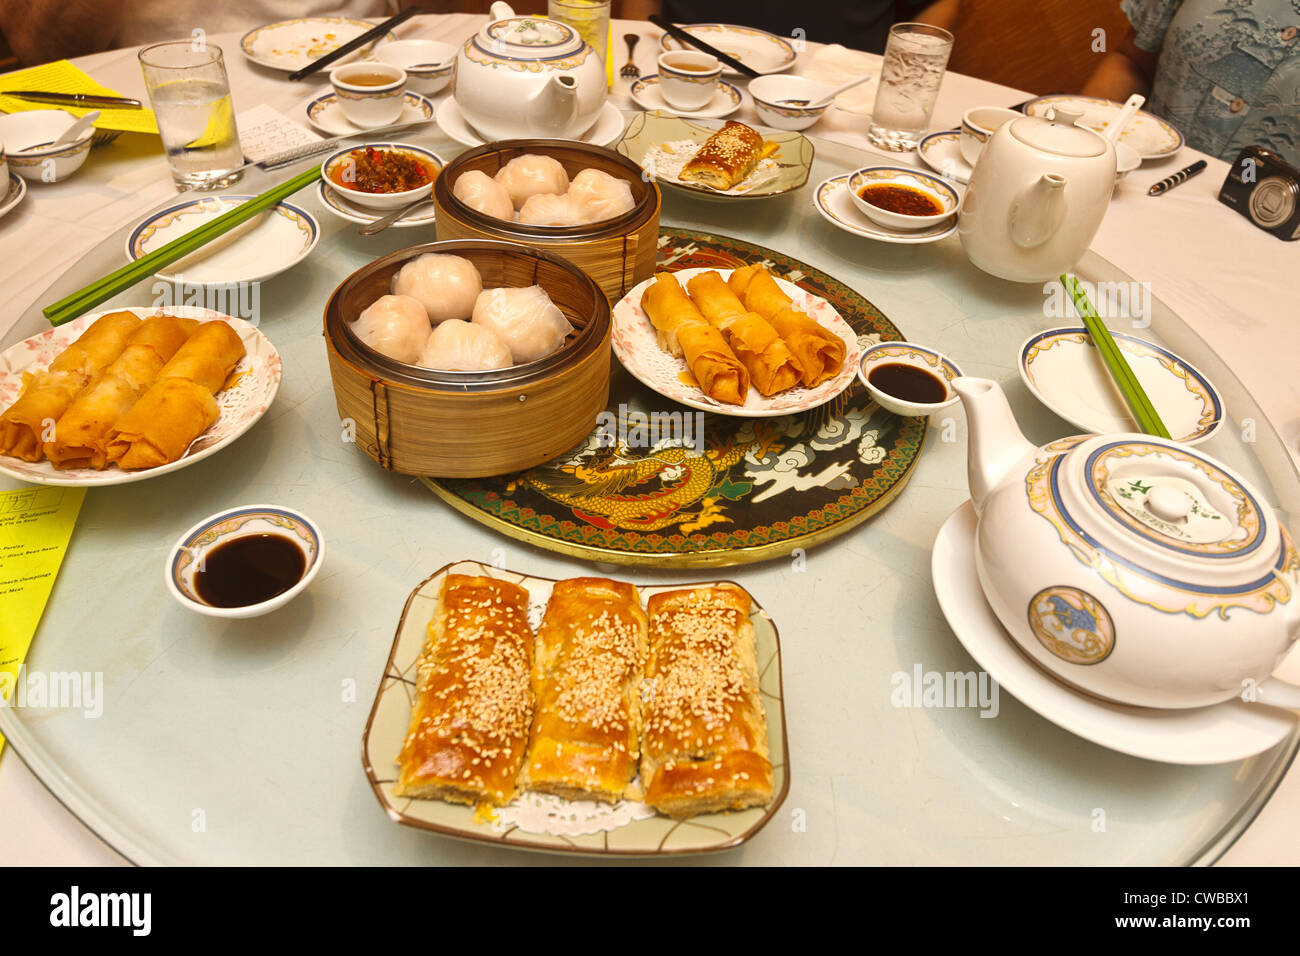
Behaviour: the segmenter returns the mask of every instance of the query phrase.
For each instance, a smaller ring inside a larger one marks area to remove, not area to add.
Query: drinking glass
[[[560,21],[573,28],[585,42],[591,46],[604,63],[605,60],[611,13],[611,0],[548,0],[548,18]]]
[[[954,41],[953,34],[940,28],[920,23],[899,23],[890,29],[868,136],[874,146],[893,151],[914,150],[926,132]]]
[[[218,189],[238,181],[241,174],[233,172],[244,164],[235,123],[229,86],[221,48],[200,41],[184,40],[152,45],[141,50],[139,56],[146,87],[175,183],[181,189]]]

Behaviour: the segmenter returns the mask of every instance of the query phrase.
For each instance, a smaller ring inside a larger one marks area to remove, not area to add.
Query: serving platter
[[[624,373],[612,377],[608,418],[579,446],[552,461],[525,471],[492,479],[422,479],[438,496],[464,513],[505,534],[554,551],[604,562],[675,567],[723,566],[759,561],[841,535],[887,506],[905,486],[920,455],[926,432],[926,419],[900,417],[881,409],[855,380],[831,402],[808,411],[759,420],[684,411]],[[870,302],[831,276],[770,249],[718,236],[677,229],[662,229],[659,269],[673,272],[693,268],[729,269],[761,261],[778,277],[799,275],[793,285],[826,301],[846,321],[861,342],[903,339],[901,331]],[[668,433],[677,425],[682,434],[646,441],[634,431],[640,421],[644,432],[654,420]]]
[[[375,796],[390,818],[398,823],[462,839],[524,849],[606,856],[676,856],[734,849],[750,839],[773,818],[789,793],[789,747],[785,727],[779,636],[774,622],[755,600],[750,618],[755,630],[760,692],[766,713],[774,797],[769,805],[731,813],[706,814],[679,821],[658,815],[643,804],[627,800],[611,807],[588,801],[573,802],[538,794],[525,794],[488,816],[478,814],[474,807],[394,795],[395,761],[409,727],[418,661],[446,574],[486,576],[517,583],[530,592],[529,621],[535,629],[540,623],[555,579],[522,574],[475,561],[461,561],[445,566],[421,583],[407,599],[362,739],[362,764]],[[692,582],[639,587],[643,600],[659,592],[717,582]]]
[[[218,452],[247,432],[266,413],[278,391],[281,379],[281,358],[273,343],[250,322],[198,306],[179,306],[162,309],[136,307],[109,311],[129,311],[143,318],[161,312],[202,321],[222,320],[232,325],[247,350],[216,399],[220,414],[216,422],[191,443],[185,454],[175,461],[149,469],[128,472],[114,466],[99,470],[88,468],[59,469],[47,460],[32,462],[0,455],[0,473],[27,482],[44,485],[94,487],[125,484],[145,480],[186,468]],[[10,406],[22,392],[24,373],[46,369],[51,361],[107,311],[87,314],[24,340],[0,353],[0,411]]]
[[[656,330],[639,303],[654,278],[641,282],[615,304],[613,311],[612,347],[617,358],[630,373],[645,385],[664,397],[691,408],[724,415],[752,418],[769,418],[805,412],[831,401],[854,382],[862,350],[858,336],[829,302],[802,289],[793,283],[777,277],[776,283],[798,309],[841,338],[847,351],[839,373],[814,388],[798,386],[770,396],[763,396],[752,383],[744,405],[732,405],[712,399],[696,384],[684,357],[671,355],[658,345]],[[695,275],[714,270],[694,268],[677,270],[676,275],[683,288]],[[730,270],[717,270],[724,281],[731,275]]]

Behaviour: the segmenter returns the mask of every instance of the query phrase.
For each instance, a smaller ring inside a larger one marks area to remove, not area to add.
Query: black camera
[[[1239,212],[1260,228],[1285,240],[1300,239],[1300,171],[1269,150],[1253,145],[1243,149],[1231,166],[1218,196],[1220,201]]]

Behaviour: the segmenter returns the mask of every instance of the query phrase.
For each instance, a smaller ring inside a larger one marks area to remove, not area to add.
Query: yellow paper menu
[[[0,492],[0,695],[8,700],[15,689],[23,663],[57,575],[84,497],[84,488],[40,487]],[[0,736],[0,749],[5,741]]]
[[[17,90],[121,96],[119,92],[97,83],[90,76],[66,59],[0,75],[0,110],[8,113],[35,110],[61,109],[78,117],[88,112],[90,108],[63,107],[2,95],[7,91]],[[158,130],[153,112],[149,109],[119,109],[101,108],[101,115],[94,125],[97,129],[116,130],[157,134]]]

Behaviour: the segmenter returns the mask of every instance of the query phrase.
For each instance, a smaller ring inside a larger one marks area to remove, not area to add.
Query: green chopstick
[[[213,240],[319,179],[321,173],[318,165],[240,205],[43,309],[43,313],[55,327],[81,315],[120,292],[145,279],[174,262],[187,256]]]
[[[1074,276],[1062,273],[1060,280],[1073,301],[1105,364],[1141,431],[1148,434],[1167,439],[1171,436],[1111,334],[1097,314],[1086,294]]]

